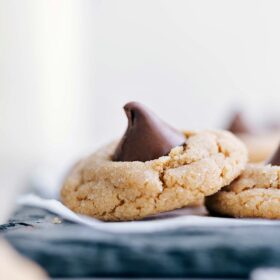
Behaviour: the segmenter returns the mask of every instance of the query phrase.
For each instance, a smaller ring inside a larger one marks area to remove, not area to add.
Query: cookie
[[[236,136],[240,138],[246,146],[248,150],[249,160],[249,162],[254,163],[258,163],[263,162],[269,159],[277,147],[280,137],[280,132],[266,132],[268,133],[248,134],[237,134]]]
[[[279,149],[271,160],[269,164],[248,164],[244,172],[233,182],[228,186],[224,187],[222,190],[215,194],[206,198],[206,206],[210,213],[213,213],[226,216],[237,217],[253,217],[257,218],[280,219],[280,178],[279,153],[280,149]]]
[[[49,279],[44,271],[36,264],[31,261],[20,255],[4,240],[0,238],[0,279],[25,280],[45,280]]]
[[[150,215],[183,207],[201,200],[205,197],[217,192],[224,186],[230,184],[243,170],[247,161],[247,150],[241,142],[229,132],[223,131],[188,131],[184,133],[185,141],[184,145],[174,147],[168,154],[153,160],[143,161],[113,161],[112,158],[119,143],[115,142],[105,146],[87,158],[82,160],[75,166],[66,179],[61,192],[61,197],[64,204],[77,213],[88,215],[103,220],[117,221],[124,220],[138,220]]]
[[[249,125],[241,112],[236,112],[233,116],[230,123],[227,128],[227,129],[243,141],[246,146],[248,150],[249,162],[254,163],[264,162],[264,161],[268,160],[275,150],[279,142],[280,136],[280,128],[276,125],[269,129],[264,129],[258,130],[254,129]]]

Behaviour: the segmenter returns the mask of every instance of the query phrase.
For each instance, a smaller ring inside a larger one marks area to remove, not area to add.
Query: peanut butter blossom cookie
[[[272,128],[268,127],[261,129],[252,128],[246,121],[246,120],[241,112],[238,112],[234,114],[232,119],[227,129],[241,139],[246,146],[248,150],[249,162],[254,163],[264,162],[269,159],[277,147],[279,141],[280,135],[280,130],[276,123],[275,127]]]
[[[218,191],[224,186],[230,184],[243,170],[247,161],[247,151],[243,144],[234,136],[230,133],[225,131],[186,131],[182,132],[170,127],[144,106],[134,101],[125,105],[124,109],[128,118],[128,127],[121,140],[110,144],[103,147],[90,156],[78,162],[66,179],[61,192],[61,197],[64,204],[77,213],[93,216],[99,219],[115,221],[122,220],[138,220],[150,215],[191,205]]]
[[[271,160],[266,164],[249,164],[241,175],[241,176],[228,186],[224,187],[222,190],[206,199],[206,205],[210,213],[214,213],[227,216],[238,217],[256,217],[274,219],[280,219],[280,145]]]

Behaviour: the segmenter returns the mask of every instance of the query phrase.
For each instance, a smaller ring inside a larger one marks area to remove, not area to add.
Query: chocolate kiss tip
[[[128,119],[128,126],[126,131],[119,143],[112,158],[115,161],[143,161],[141,162],[152,160],[168,154],[172,148],[179,146],[185,143],[185,138],[184,134],[171,127],[156,116],[156,115],[143,105],[137,102],[130,102],[123,106]]]
[[[274,153],[272,157],[269,161],[268,164],[274,165],[276,166],[280,166],[280,143],[278,147],[278,148],[275,153]]]
[[[232,120],[228,128],[226,129],[229,130],[231,132],[235,134],[250,133],[251,131],[247,124],[246,123],[241,112],[237,112],[232,119]]]

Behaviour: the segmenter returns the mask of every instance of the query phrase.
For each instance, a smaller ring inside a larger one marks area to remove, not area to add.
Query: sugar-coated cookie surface
[[[254,217],[274,219],[280,219],[280,167],[278,166],[249,164],[241,175],[234,182],[227,186],[217,193],[211,196],[206,198],[206,205],[210,212],[227,216],[240,217]]]
[[[113,162],[111,157],[118,143],[109,144],[87,158],[81,161],[75,166],[66,179],[61,192],[61,197],[64,204],[74,211],[78,213],[92,216],[102,220],[137,220],[150,215],[183,207],[202,200],[206,196],[211,195],[232,182],[243,170],[247,161],[247,151],[243,143],[230,133],[225,131],[213,131],[191,132],[185,132],[186,145],[173,148],[168,155],[154,160],[143,162],[136,161],[130,162]]]

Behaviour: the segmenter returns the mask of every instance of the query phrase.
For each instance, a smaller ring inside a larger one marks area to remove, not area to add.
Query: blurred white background
[[[11,178],[20,183],[21,176],[25,176],[30,169],[43,163],[54,164],[71,161],[122,134],[126,125],[126,120],[121,108],[127,101],[134,100],[141,101],[150,107],[164,119],[179,128],[223,127],[232,110],[243,108],[252,122],[262,122],[269,118],[279,117],[280,85],[280,39],[279,35],[280,21],[280,1],[252,0],[143,0],[139,1],[123,0],[0,0],[0,134],[0,164],[2,181],[9,182],[1,185],[10,188]]]

